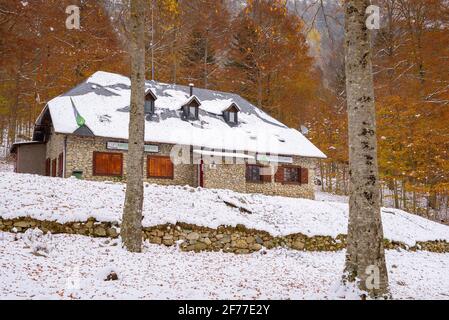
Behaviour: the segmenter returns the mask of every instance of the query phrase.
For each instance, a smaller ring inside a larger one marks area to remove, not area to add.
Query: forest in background
[[[147,78],[169,83],[187,84],[192,82],[198,87],[235,92],[286,124],[301,131],[329,157],[317,164],[322,190],[341,194],[348,194],[348,156],[343,45],[343,15],[339,1],[301,0],[149,0],[146,15],[147,32],[146,51]],[[448,221],[449,165],[449,3],[445,0],[379,0],[373,2],[381,7],[381,29],[373,32],[373,50],[380,170],[383,185],[382,194],[384,203],[435,219]],[[48,100],[68,90],[99,69],[129,75],[127,10],[126,1],[102,0],[35,0],[31,1],[0,0],[0,135],[4,156],[12,142],[31,139],[34,121]],[[73,4],[79,5],[81,14],[81,30],[66,30],[66,7]]]

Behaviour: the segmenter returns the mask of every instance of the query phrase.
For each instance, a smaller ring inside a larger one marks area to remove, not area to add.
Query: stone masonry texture
[[[66,166],[65,177],[70,177],[74,171],[82,171],[83,179],[102,181],[106,180],[119,181],[126,181],[127,170],[126,166],[128,153],[121,150],[110,150],[106,147],[108,141],[117,142],[126,142],[120,140],[97,137],[90,137],[71,135],[63,135],[53,133],[47,145],[47,158],[56,159],[64,149],[64,140],[66,136]],[[270,182],[257,183],[247,182],[245,176],[246,164],[226,164],[204,165],[204,188],[230,189],[237,192],[258,193],[269,195],[274,195],[314,199],[314,159],[294,156],[292,164],[309,169],[308,184],[284,184],[275,182],[274,175],[276,168],[267,163],[260,163],[272,167],[273,175]],[[147,178],[147,155],[169,156],[173,145],[169,144],[151,143],[159,146],[159,153],[145,153],[144,164],[145,181],[163,185],[188,185],[194,187],[198,187],[198,169],[196,164],[178,164],[174,166],[174,179],[163,179]],[[123,177],[93,176],[93,156],[94,152],[114,152],[123,154]]]
[[[166,224],[143,228],[142,237],[151,243],[168,246],[178,245],[182,251],[221,251],[229,253],[244,254],[259,251],[263,253],[265,249],[271,249],[277,247],[282,247],[305,251],[337,251],[346,248],[346,235],[341,234],[334,238],[329,236],[308,236],[298,233],[280,237],[275,237],[266,232],[247,228],[243,225],[237,225],[236,227],[220,226],[216,229],[178,222],[174,224]],[[54,234],[66,233],[97,237],[117,238],[119,234],[119,222],[99,222],[92,218],[82,222],[71,222],[63,224],[51,221],[38,220],[26,217],[11,219],[0,219],[0,231],[21,233],[31,228],[38,228],[44,232],[50,232]],[[445,241],[432,241],[418,242],[415,246],[409,247],[403,243],[391,241],[384,239],[384,245],[386,249],[399,249],[411,251],[423,250],[434,252],[449,252],[449,243]]]

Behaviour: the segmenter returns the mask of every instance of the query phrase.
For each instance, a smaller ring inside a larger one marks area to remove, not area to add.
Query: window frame
[[[155,101],[150,99],[147,99],[146,101],[145,99],[144,110],[145,115],[153,115],[155,112]]]
[[[264,168],[268,168],[268,166],[257,164],[246,164],[245,173],[245,179],[246,183],[257,183],[255,184],[271,183],[272,181],[272,175],[263,175],[261,174],[261,170]],[[250,167],[257,167],[259,170],[259,180],[249,180],[248,177],[248,171]],[[269,182],[268,180],[267,182],[268,178],[263,178],[265,177],[269,177]]]
[[[45,176],[50,177],[51,175],[51,160],[50,158],[46,158],[45,163]]]
[[[283,184],[289,184],[300,185],[301,183],[301,168],[300,166],[288,165],[284,165],[282,166],[283,174]],[[291,169],[295,169],[297,173],[297,180],[295,181],[286,181],[286,170],[293,170]]]
[[[182,116],[183,120],[199,120],[199,108],[201,105],[200,101],[194,96],[189,97],[189,101],[182,106]],[[192,111],[194,113],[191,113],[191,109]]]
[[[228,111],[228,122],[232,124],[237,124],[238,122],[237,112],[233,111]]]
[[[93,151],[92,163],[93,167],[92,168],[92,176],[107,177],[123,177],[123,153],[117,152]],[[107,174],[99,173],[96,172],[96,165],[95,156],[99,154],[118,155],[120,155],[121,161],[120,174],[116,174],[108,173]]]
[[[146,161],[147,161],[146,165],[147,177],[149,179],[162,179],[173,180],[174,178],[174,176],[175,166],[171,160],[170,156],[156,155],[147,155]],[[161,159],[167,159],[171,162],[172,166],[171,175],[169,176],[155,176],[150,174],[150,158]]]
[[[231,126],[237,126],[239,122],[239,118],[238,114],[240,110],[234,103],[232,105],[225,110],[223,112],[223,117],[227,124],[228,124]]]
[[[55,157],[53,160],[52,158],[51,165],[51,177],[57,177],[57,160]]]
[[[57,176],[63,178],[64,176],[64,154],[65,153],[61,152],[58,157],[58,171]]]
[[[192,105],[188,105],[187,107],[188,111],[188,118],[191,119],[197,120],[197,109],[198,107]],[[192,112],[193,110],[193,114]]]
[[[278,183],[283,184],[304,185],[308,185],[309,183],[309,168],[298,165],[279,165],[275,175],[275,182]],[[289,181],[285,181],[285,169],[288,168],[296,168],[298,171],[298,182]]]

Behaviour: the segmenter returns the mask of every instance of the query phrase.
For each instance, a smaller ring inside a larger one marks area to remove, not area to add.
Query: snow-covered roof
[[[210,113],[218,115],[222,114],[222,112],[226,110],[232,106],[235,106],[240,112],[241,108],[232,100],[234,99],[214,99],[212,100],[207,100],[201,101],[201,108],[206,111]]]
[[[189,105],[191,102],[195,101],[199,104],[197,105],[201,105],[201,104],[200,100],[195,96],[197,95],[193,95],[191,96],[181,103],[178,107],[178,109],[180,109],[185,106]]]
[[[194,94],[200,103],[198,120],[190,121],[183,120],[179,108],[190,99],[190,87],[152,81],[145,81],[146,92],[149,88],[156,95],[155,108],[155,115],[145,123],[145,141],[189,145],[214,149],[239,150],[251,152],[293,155],[322,158],[327,157],[297,130],[288,127],[267,114],[236,94],[222,92],[198,88],[194,88]],[[75,133],[80,125],[79,116],[95,136],[123,139],[128,139],[130,95],[130,79],[121,75],[99,71],[82,83],[69,91],[51,100],[38,118],[37,125],[41,122],[46,110],[50,113],[55,132],[69,134]],[[222,112],[234,103],[239,110],[239,125],[231,126],[224,120]]]
[[[18,146],[25,145],[42,144],[42,142],[38,141],[20,141],[22,142],[17,142],[13,143],[10,149],[10,153],[15,153]]]

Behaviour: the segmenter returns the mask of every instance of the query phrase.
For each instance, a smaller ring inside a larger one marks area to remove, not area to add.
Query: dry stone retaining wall
[[[346,235],[339,235],[335,238],[328,236],[317,236],[309,237],[299,233],[281,237],[275,237],[264,231],[249,229],[242,225],[238,225],[235,227],[221,226],[216,229],[183,223],[177,223],[176,225],[168,224],[143,228],[143,238],[152,243],[169,246],[178,245],[184,251],[220,251],[241,254],[251,253],[266,248],[285,247],[297,250],[312,251],[336,251],[344,249],[346,245]],[[71,222],[63,224],[51,221],[43,221],[26,217],[13,219],[0,219],[0,230],[8,232],[24,232],[30,228],[38,228],[45,232],[75,234],[97,237],[107,237],[116,238],[119,234],[119,226],[117,222],[98,222],[91,218],[86,222]],[[422,250],[434,252],[449,252],[449,243],[445,241],[434,241],[418,242],[414,247],[409,247],[402,243],[384,240],[385,249],[402,249],[411,251]]]

